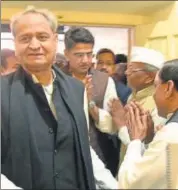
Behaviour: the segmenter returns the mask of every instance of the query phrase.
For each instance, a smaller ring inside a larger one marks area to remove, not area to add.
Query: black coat
[[[2,124],[1,131],[2,144],[1,149],[1,161],[2,173],[5,175],[18,186],[19,186],[25,189],[30,189],[34,188],[33,183],[32,176],[36,175],[38,177],[41,171],[40,164],[38,164],[37,154],[36,154],[34,146],[35,143],[33,137],[29,133],[29,123],[34,121],[28,121],[29,117],[26,111],[26,104],[28,103],[26,100],[27,93],[25,87],[26,85],[23,68],[19,68],[16,72],[9,75],[1,78],[1,126]],[[76,150],[81,158],[82,167],[78,166],[79,169],[83,168],[83,172],[86,176],[78,176],[79,178],[84,179],[83,186],[86,189],[95,189],[94,177],[93,176],[92,164],[89,146],[87,125],[83,109],[83,94],[84,88],[82,84],[78,81],[66,75],[59,70],[54,66],[53,68],[55,71],[57,79],[60,85],[61,95],[64,100],[68,110],[72,117],[73,117],[76,128],[75,135],[76,136],[75,143],[78,144],[78,150]],[[33,170],[32,164],[35,164],[35,173]],[[36,163],[31,163],[31,160],[36,160]],[[37,123],[38,118],[35,118]]]

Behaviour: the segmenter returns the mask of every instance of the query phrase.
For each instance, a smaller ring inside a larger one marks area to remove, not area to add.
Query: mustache
[[[100,69],[101,72],[107,72],[107,70],[105,69]]]

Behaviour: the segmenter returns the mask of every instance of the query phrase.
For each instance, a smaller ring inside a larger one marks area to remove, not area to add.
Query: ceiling
[[[175,2],[176,1],[69,1],[71,0],[65,1],[60,1],[62,0],[54,1],[26,1],[22,0],[24,1],[1,1],[1,7],[4,8],[25,8],[29,5],[32,5],[39,8],[50,8],[51,10],[62,11],[74,11],[91,12],[112,13],[119,13],[134,14],[138,14],[145,15],[157,10],[159,10],[166,6]]]

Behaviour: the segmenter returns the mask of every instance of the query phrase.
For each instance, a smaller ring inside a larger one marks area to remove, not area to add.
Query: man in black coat
[[[55,59],[58,39],[56,33],[57,23],[53,15],[48,11],[31,8],[19,14],[11,20],[11,29],[14,36],[15,50],[18,61],[21,65],[17,71],[1,78],[1,109],[1,125],[2,123],[1,132],[2,141],[1,152],[1,172],[16,185],[25,189],[95,189],[91,158],[88,139],[87,125],[83,108],[83,99],[84,89],[83,84],[61,72],[56,66],[52,66]]]

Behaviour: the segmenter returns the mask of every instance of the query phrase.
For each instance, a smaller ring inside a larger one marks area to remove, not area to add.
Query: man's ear
[[[146,80],[146,84],[150,84],[154,82],[155,77],[155,73],[149,72],[147,75]]]
[[[68,56],[69,58],[69,53],[67,49],[64,49],[64,53],[65,57],[67,60],[68,62],[69,60]]]
[[[166,87],[165,88],[165,97],[168,98],[171,96],[174,90],[174,86],[175,88],[174,83],[172,80],[169,80],[167,83]]]
[[[56,33],[54,33],[54,39],[56,43],[57,45],[58,43],[58,34]]]

